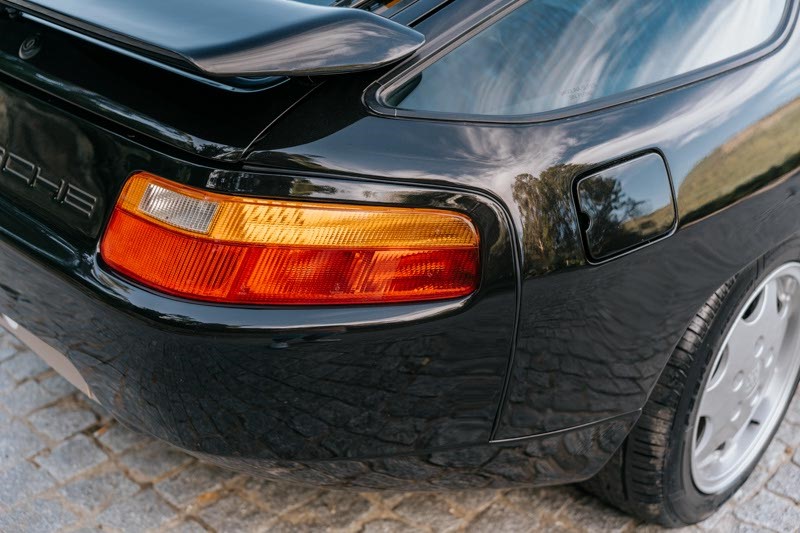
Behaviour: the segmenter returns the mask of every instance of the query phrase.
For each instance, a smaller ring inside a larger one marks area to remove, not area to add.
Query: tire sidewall
[[[800,239],[792,239],[761,258],[736,276],[697,351],[688,372],[684,389],[679,402],[669,440],[671,444],[666,463],[665,486],[672,515],[678,517],[686,524],[694,523],[712,514],[732,496],[747,479],[758,464],[765,449],[729,488],[719,493],[709,495],[699,491],[692,480],[691,467],[691,441],[694,435],[695,409],[700,391],[704,390],[711,373],[711,364],[731,326],[754,291],[769,274],[786,263],[800,260]],[[777,424],[767,443],[771,442],[781,424]],[[781,414],[782,419],[791,402],[787,402]]]

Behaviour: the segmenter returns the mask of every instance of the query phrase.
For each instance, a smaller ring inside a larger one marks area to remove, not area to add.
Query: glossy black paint
[[[4,4],[97,42],[212,77],[263,76],[283,75],[302,76],[346,73],[372,69],[392,63],[411,54],[423,44],[425,38],[414,30],[363,10],[310,5],[290,0],[228,0],[221,2],[210,0],[168,1],[152,0],[3,0],[0,4]]]
[[[457,186],[499,199],[508,211],[521,253],[522,293],[516,350],[509,370],[507,395],[496,425],[495,439],[516,438],[580,425],[642,407],[688,321],[713,291],[742,268],[798,230],[795,168],[800,164],[800,89],[794,81],[800,67],[800,37],[795,29],[797,2],[793,2],[789,36],[781,47],[754,62],[658,95],[563,119],[504,125],[478,122],[374,115],[362,109],[333,109],[332,103],[357,99],[363,88],[329,81],[325,91],[312,95],[294,110],[293,121],[278,122],[248,153],[247,163],[297,169],[323,169],[345,175],[373,175],[404,183]],[[676,233],[668,238],[602,265],[593,266],[585,254],[573,200],[574,181],[593,169],[653,149],[663,152],[673,178],[678,214]],[[485,8],[485,3],[465,0],[453,3],[418,26],[431,43],[419,52],[426,55],[449,37],[435,37],[431,32],[452,37],[466,30],[448,28],[442,23]],[[329,118],[325,127],[309,130],[295,127],[325,112]],[[473,15],[473,24],[486,14]]]
[[[259,459],[255,460],[196,454],[207,461],[226,467],[272,479],[335,487],[402,490],[425,490],[487,488],[500,488],[512,485],[529,485],[542,486],[582,481],[600,469],[609,455],[615,451],[638,417],[638,413],[634,413],[565,432],[553,433],[526,439],[442,450],[434,450],[420,455],[361,458],[357,460],[317,461],[278,461]]]
[[[411,488],[544,484],[582,479],[592,475],[623,440],[691,317],[716,288],[772,247],[800,232],[800,173],[800,36],[795,31],[782,47],[753,62],[670,91],[574,117],[542,122],[509,125],[378,116],[365,105],[366,91],[384,71],[310,82],[303,93],[299,79],[255,94],[215,91],[223,104],[208,107],[209,117],[222,118],[226,105],[258,115],[235,121],[248,131],[236,134],[230,121],[215,128],[172,108],[184,92],[187,103],[213,89],[190,82],[147,104],[135,96],[143,84],[115,85],[56,66],[60,55],[86,61],[92,50],[69,47],[47,59],[47,48],[25,63],[7,49],[17,41],[0,34],[0,144],[53,175],[68,177],[99,195],[104,220],[127,175],[143,169],[203,188],[271,197],[450,208],[472,215],[481,232],[484,271],[480,290],[469,300],[436,304],[351,308],[261,309],[205,305],[157,295],[109,272],[96,255],[99,223],[85,229],[64,221],[58,202],[9,186],[0,172],[0,309],[70,357],[106,408],[126,423],[220,463],[262,474],[318,483]],[[585,253],[575,201],[576,180],[643,153],[662,153],[673,181],[678,222],[672,235],[597,266]],[[423,55],[466,29],[453,20],[478,20],[503,2],[456,0],[415,26],[429,39]],[[218,141],[207,152],[182,139],[200,132]],[[262,116],[258,106],[273,94],[277,102]],[[65,131],[78,148],[64,150]],[[4,21],[8,29],[31,22]]]
[[[0,13],[0,62],[5,75],[41,99],[58,98],[73,114],[86,117],[108,129],[132,139],[145,139],[158,149],[180,153],[185,157],[198,156],[230,163],[239,158],[254,137],[316,85],[302,78],[283,81],[268,90],[237,93],[202,84],[134,59],[111,52],[61,32],[18,17],[10,18]],[[23,43],[31,37],[38,37],[41,50],[29,60],[20,59],[18,52]]]

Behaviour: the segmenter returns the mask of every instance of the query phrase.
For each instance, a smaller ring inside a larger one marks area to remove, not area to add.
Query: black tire
[[[766,276],[782,264],[800,259],[800,241],[791,241],[771,252],[727,282],[714,293],[697,313],[676,348],[643,410],[643,414],[619,450],[596,476],[583,484],[584,488],[617,508],[642,519],[669,527],[681,527],[702,521],[722,506],[748,478],[757,464],[756,459],[729,488],[717,494],[704,494],[697,489],[692,480],[689,449],[694,428],[694,410],[699,393],[705,386],[711,372],[710,364],[724,338],[731,321],[735,320],[745,302]],[[788,407],[788,401],[781,414],[782,419]]]

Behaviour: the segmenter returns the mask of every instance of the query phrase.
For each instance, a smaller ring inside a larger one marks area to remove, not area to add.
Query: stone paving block
[[[759,464],[760,466],[764,466],[768,471],[772,473],[791,456],[793,449],[780,440],[774,439],[765,452]]]
[[[55,374],[40,381],[43,388],[53,395],[58,398],[62,398],[79,392],[74,386],[65,379],[59,375]]]
[[[128,498],[124,498],[113,504],[101,513],[97,518],[97,524],[102,528],[111,527],[129,533],[138,533],[157,528],[164,525],[176,516],[176,512],[152,490],[147,490]]]
[[[40,358],[30,351],[22,351],[15,356],[7,360],[0,365],[0,370],[4,371],[10,375],[18,382],[31,378],[50,370],[50,367]]]
[[[751,474],[748,479],[732,497],[732,503],[739,504],[751,498],[764,488],[764,486],[772,474],[767,469],[759,464]]]
[[[800,525],[800,509],[790,501],[767,491],[763,491],[752,499],[735,509],[734,513],[737,518],[749,523],[784,533],[795,533]]]
[[[43,533],[60,532],[76,522],[78,518],[57,500],[40,499],[31,501],[4,514],[0,513],[0,531],[5,533],[28,532]]]
[[[491,505],[479,515],[466,527],[466,531],[472,533],[495,533],[499,532],[510,533],[526,533],[540,530],[542,525],[539,516],[531,510],[524,510],[512,505],[502,498]]]
[[[13,390],[16,386],[16,382],[10,374],[0,371],[0,395],[5,394]]]
[[[586,496],[565,506],[559,514],[558,518],[564,518],[577,527],[583,529],[597,529],[606,532],[621,532],[633,526],[635,522],[631,517],[606,506],[593,497]]]
[[[775,438],[794,448],[795,447],[800,446],[800,425],[792,424],[788,422],[782,424],[776,434]]]
[[[233,531],[245,533],[253,533],[265,531],[271,531],[270,524],[273,520],[274,516],[260,509],[254,504],[243,499],[239,495],[231,494],[201,511],[198,516],[207,524],[219,531]]]
[[[794,398],[785,416],[785,420],[796,425],[800,425],[800,394],[796,393]]]
[[[800,466],[792,463],[787,463],[780,467],[780,468],[767,485],[768,489],[780,495],[793,500],[800,505]],[[800,523],[798,523],[798,529],[800,529]]]
[[[20,460],[31,456],[45,448],[45,444],[23,424],[18,421],[12,421],[9,425],[4,427],[0,434],[0,470],[5,466],[9,466],[16,463]]]
[[[282,518],[301,528],[343,528],[360,518],[370,510],[370,502],[358,494],[344,491],[326,491],[318,498],[297,509],[291,515]]]
[[[481,510],[488,506],[502,495],[500,491],[496,490],[463,490],[444,493],[444,497],[449,501],[464,510],[472,512]]]
[[[379,519],[366,523],[362,529],[362,533],[412,533],[420,530],[397,521],[388,519]]]
[[[20,347],[16,345],[16,343],[12,341],[13,337],[4,330],[5,329],[0,328],[0,363],[1,363],[13,357],[20,351]]]
[[[97,440],[104,446],[108,448],[115,453],[121,453],[134,447],[146,443],[153,442],[153,439],[140,433],[133,431],[118,423],[113,423],[97,430],[94,435]]]
[[[18,416],[23,416],[59,399],[55,395],[46,390],[42,385],[35,381],[27,381],[14,389],[4,394],[2,401],[6,409]]]
[[[436,494],[426,493],[424,494],[417,494],[403,500],[393,511],[410,523],[420,527],[430,527],[436,531],[443,532],[453,531],[459,528],[463,523],[453,506],[441,496]]]
[[[52,407],[46,408],[38,411],[29,416],[28,419],[37,431],[51,439],[57,441],[62,440],[86,429],[96,423],[96,417],[94,413],[73,405],[63,406],[56,405]]]
[[[84,435],[77,435],[59,445],[48,454],[44,454],[36,458],[36,462],[61,482],[89,470],[107,460],[106,454],[90,439]]]
[[[718,531],[729,533],[767,533],[771,531],[771,530],[745,523],[738,522],[731,525],[730,529]]]
[[[543,489],[516,489],[508,491],[504,497],[511,503],[521,508],[526,508],[545,509],[553,514],[557,513],[566,506],[573,504],[580,499],[585,498],[585,494],[581,492],[576,488],[571,486],[555,487]]]
[[[380,504],[390,509],[398,505],[403,500],[414,493],[387,491],[379,491],[372,493],[372,497],[380,502]]]
[[[159,482],[153,488],[168,502],[179,507],[184,507],[203,494],[219,490],[225,481],[231,478],[234,474],[206,464],[195,464],[166,479]]]
[[[198,523],[194,521],[185,521],[173,527],[168,529],[168,533],[205,533],[208,531]]]
[[[158,442],[153,442],[142,448],[131,451],[122,456],[120,460],[129,470],[132,477],[139,482],[150,482],[165,477],[177,469],[190,463],[193,459],[186,454]]]
[[[113,502],[128,498],[140,490],[140,486],[128,479],[125,475],[118,471],[109,471],[89,477],[78,479],[62,487],[59,491],[71,504],[88,512],[95,512],[101,508]]]
[[[21,501],[26,501],[30,499],[53,486],[56,482],[51,476],[28,461],[22,461],[0,473],[0,504],[10,507]]]
[[[252,501],[256,501],[263,507],[277,514],[281,513],[288,509],[306,502],[321,495],[323,491],[319,489],[295,484],[283,483],[250,477],[246,479],[244,487]]]

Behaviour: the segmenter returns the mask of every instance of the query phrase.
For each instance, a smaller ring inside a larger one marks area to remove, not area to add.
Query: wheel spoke
[[[706,394],[711,393],[722,395],[721,401],[728,402],[731,398],[731,394],[735,393],[741,386],[742,376],[752,369],[764,350],[764,338],[757,323],[748,324],[740,321],[737,326],[732,332],[725,347],[724,367],[716,372],[716,377],[710,380],[706,390]]]
[[[694,453],[697,464],[700,468],[704,468],[719,460],[722,453],[730,446],[730,442],[736,435],[739,429],[736,425],[727,420],[717,418],[719,423],[715,426],[713,421],[707,422],[708,425],[701,439],[696,445]]]
[[[754,325],[762,331],[765,348],[772,351],[779,349],[788,325],[788,311],[784,303],[787,301],[787,295],[782,289],[782,283],[776,279],[767,284],[764,290],[764,295],[765,305],[762,314]]]
[[[752,370],[758,359],[772,354],[779,349],[787,328],[788,322],[786,309],[779,310],[779,297],[780,293],[778,280],[771,280],[762,290],[754,309],[746,313],[742,320],[737,321],[736,327],[731,331],[726,347],[729,352],[727,371],[724,378],[727,382],[723,385],[730,390],[740,372],[746,373]]]
[[[739,326],[732,331],[727,346],[733,353],[731,358],[734,362],[739,361],[747,356],[754,356],[759,348],[759,344],[763,342],[763,338],[761,324],[757,323],[748,323],[740,322]]]
[[[725,372],[722,378],[714,386],[707,388],[702,397],[698,410],[699,416],[709,418],[715,421],[717,417],[722,416],[722,414],[729,410],[729,405],[731,397],[730,392],[732,381],[727,378],[729,369],[721,369],[720,372]]]

